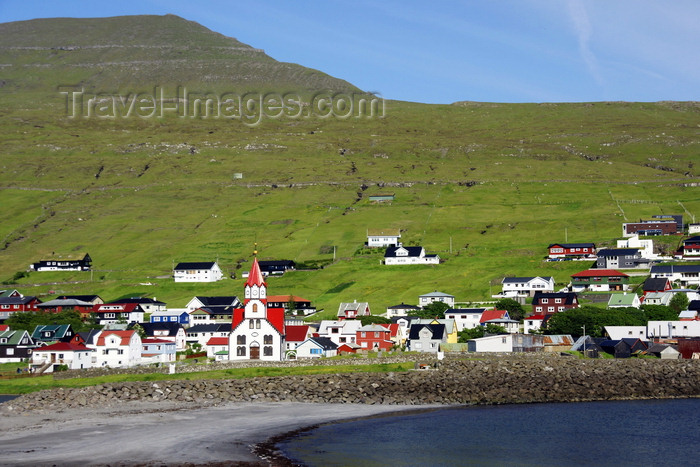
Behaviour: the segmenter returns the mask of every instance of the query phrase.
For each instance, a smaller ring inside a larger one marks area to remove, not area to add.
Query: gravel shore
[[[106,409],[75,409],[50,413],[33,411],[10,415],[5,412],[0,416],[0,465],[26,466],[83,465],[169,465],[270,465],[270,460],[262,459],[253,453],[255,446],[271,438],[312,425],[334,421],[401,411],[414,411],[421,407],[396,405],[276,403],[229,403],[218,406],[195,406],[191,404],[171,403],[130,402]]]

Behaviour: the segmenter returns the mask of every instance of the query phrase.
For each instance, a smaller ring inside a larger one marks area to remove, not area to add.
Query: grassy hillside
[[[561,284],[587,264],[542,262],[548,244],[562,241],[610,243],[620,235],[622,222],[661,213],[693,215],[700,213],[698,157],[700,146],[700,105],[693,103],[484,104],[428,105],[387,101],[383,117],[265,119],[253,128],[237,120],[197,118],[67,118],[61,94],[31,88],[25,80],[48,80],[51,76],[19,72],[14,64],[6,85],[0,88],[0,168],[0,280],[7,280],[37,260],[89,251],[94,261],[94,273],[32,273],[16,285],[24,294],[98,293],[107,300],[126,295],[148,294],[179,308],[195,294],[242,294],[242,279],[231,279],[208,285],[175,284],[168,277],[174,262],[218,260],[225,272],[238,275],[248,268],[254,242],[258,242],[261,258],[330,263],[323,270],[294,272],[269,281],[269,293],[302,295],[333,315],[340,301],[368,300],[375,314],[399,302],[416,303],[418,295],[435,289],[454,294],[462,302],[482,300],[499,290],[503,275],[553,275]],[[404,244],[419,244],[446,260],[438,266],[380,266],[381,255],[361,250],[367,228],[402,228]],[[189,47],[233,41],[178,18],[162,17],[188,28]],[[33,34],[1,44],[4,64],[17,44],[28,44]],[[369,194],[393,191],[396,200],[390,204],[370,204]],[[129,43],[159,44],[171,37],[152,38],[135,30]],[[86,77],[108,90],[111,81],[98,73]],[[106,45],[122,36],[105,34]],[[17,62],[34,58],[18,51]],[[302,80],[294,85],[302,88],[311,82]],[[0,25],[1,31],[18,23]]]

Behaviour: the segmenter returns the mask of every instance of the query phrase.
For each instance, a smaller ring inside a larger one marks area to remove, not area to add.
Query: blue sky
[[[461,100],[500,102],[547,102],[700,100],[700,2],[696,0],[517,0],[413,1],[407,0],[267,1],[224,1],[160,0],[78,1],[0,0],[0,23],[44,17],[93,17],[142,14],[176,14],[265,51],[273,58],[315,68],[387,98],[430,103],[449,103]]]

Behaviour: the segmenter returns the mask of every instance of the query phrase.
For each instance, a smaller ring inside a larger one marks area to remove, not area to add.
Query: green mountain
[[[239,294],[255,242],[261,259],[292,259],[306,268],[269,281],[269,294],[295,294],[309,299],[332,316],[341,301],[368,300],[375,314],[401,302],[416,303],[418,295],[435,290],[451,293],[461,302],[484,300],[499,290],[503,276],[552,275],[560,286],[588,263],[544,263],[547,244],[568,241],[613,245],[623,222],[658,214],[684,214],[689,221],[700,212],[698,155],[700,151],[700,105],[691,102],[544,104],[497,104],[465,102],[448,106],[376,100],[373,114],[356,101],[347,112],[339,105],[331,112],[310,95],[333,88],[354,97],[352,85],[297,65],[282,64],[242,44],[174,16],[40,20],[0,25],[0,169],[0,280],[26,294],[50,298],[60,293],[98,293],[105,299],[146,294],[180,308],[194,295]],[[125,114],[136,88],[148,90],[154,83],[224,92],[231,76],[254,68],[253,90],[310,92],[279,116],[261,112],[257,120],[206,114]],[[381,253],[362,249],[367,229],[401,228],[403,242],[440,255],[444,262],[437,266],[381,266]],[[217,260],[231,279],[212,284],[176,284],[168,277],[175,262]],[[19,277],[32,262],[84,253],[92,255],[95,272],[48,272]],[[58,84],[85,86],[80,115],[72,115]],[[371,203],[369,195],[390,192],[395,196],[391,203]],[[680,238],[659,239],[668,250],[676,247]],[[126,98],[114,116],[115,103],[108,93]]]
[[[4,86],[10,90],[52,90],[61,85],[77,85],[101,91],[134,90],[134,86],[150,89],[154,86],[181,85],[197,86],[200,91],[291,90],[295,91],[329,89],[335,91],[359,91],[353,85],[315,70],[294,64],[279,62],[268,56],[261,50],[214,32],[198,24],[173,15],[159,16],[130,16],[82,19],[72,18],[40,19],[0,24],[0,64],[2,68]]]

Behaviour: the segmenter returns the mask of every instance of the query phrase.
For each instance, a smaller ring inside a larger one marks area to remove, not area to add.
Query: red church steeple
[[[258,300],[266,306],[267,305],[266,292],[266,283],[257,259],[257,248],[254,252],[254,258],[244,289],[244,304],[247,304],[251,299]]]

